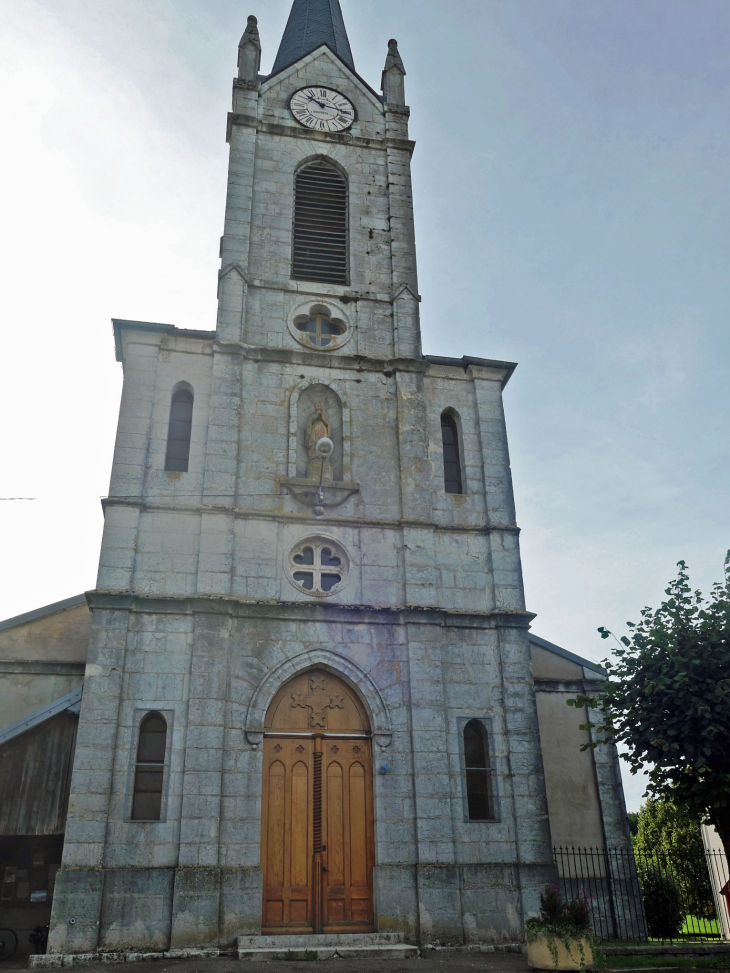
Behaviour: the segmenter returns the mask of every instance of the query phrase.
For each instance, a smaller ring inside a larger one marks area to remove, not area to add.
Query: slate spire
[[[276,74],[324,44],[326,44],[354,73],[355,69],[339,0],[294,0],[292,8],[273,67],[272,74]]]

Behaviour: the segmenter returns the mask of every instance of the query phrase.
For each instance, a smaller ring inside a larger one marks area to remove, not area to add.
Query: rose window
[[[345,579],[347,568],[347,558],[343,550],[332,541],[327,539],[309,539],[296,546],[290,556],[290,566],[291,576],[297,588],[311,595],[327,595],[333,593]]]
[[[294,321],[294,326],[302,335],[305,342],[317,348],[324,348],[337,342],[337,338],[345,333],[345,328],[342,323],[331,319],[327,314],[317,313],[306,317],[297,317]]]

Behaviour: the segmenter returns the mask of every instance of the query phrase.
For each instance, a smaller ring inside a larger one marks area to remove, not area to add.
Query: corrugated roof
[[[339,0],[294,0],[292,8],[272,70],[272,74],[276,74],[298,61],[322,45],[326,45],[354,72],[355,68]]]

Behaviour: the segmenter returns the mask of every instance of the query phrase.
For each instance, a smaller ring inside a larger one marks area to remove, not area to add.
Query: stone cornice
[[[301,139],[311,143],[317,141],[342,145],[350,145],[357,148],[384,150],[391,148],[407,151],[409,155],[413,154],[416,144],[413,140],[388,136],[378,139],[354,135],[350,133],[324,133],[280,123],[267,122],[249,114],[229,112],[228,116],[226,140],[230,142],[233,126],[254,129],[257,133]]]
[[[229,515],[236,519],[246,519],[293,523],[314,524],[311,512],[297,513],[269,512],[235,507],[230,505],[199,502],[195,504],[180,504],[153,502],[137,497],[110,496],[101,499],[103,510],[113,506],[134,508],[147,512],[193,513],[209,514],[213,513]],[[328,523],[351,527],[371,527],[377,529],[412,529],[454,533],[489,535],[493,533],[504,533],[519,536],[521,529],[515,525],[493,524],[480,526],[441,524],[431,521],[403,519],[386,519],[354,517],[337,517],[329,515],[316,519],[316,526],[320,527]]]
[[[169,324],[113,319],[118,361],[123,361],[123,332],[135,331],[158,335],[162,338],[194,340],[206,342],[217,352],[245,357],[257,362],[287,363],[320,367],[347,369],[360,371],[392,373],[397,372],[426,373],[430,366],[455,369],[453,378],[469,381],[485,377],[491,372],[499,379],[503,389],[517,367],[516,363],[499,360],[483,359],[466,356],[459,358],[426,355],[421,358],[377,358],[360,355],[333,354],[303,349],[281,349],[220,340],[216,331],[209,331],[181,329]],[[236,265],[229,265],[225,271],[242,273]],[[351,301],[363,299],[381,300],[377,298],[350,297]],[[253,280],[248,286],[255,286]]]
[[[464,613],[428,607],[380,608],[372,606],[288,603],[284,602],[247,602],[224,596],[149,596],[136,593],[96,589],[85,593],[90,608],[138,613],[181,614],[204,614],[227,617],[292,621],[396,625],[426,624],[444,627],[489,629],[504,628],[517,628],[527,630],[535,615],[525,611],[496,611],[480,613]]]

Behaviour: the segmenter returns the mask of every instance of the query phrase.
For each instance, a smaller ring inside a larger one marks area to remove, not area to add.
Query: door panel
[[[312,932],[311,846],[311,797],[313,741],[305,739],[266,739],[264,747],[264,778],[262,816],[262,864],[264,869],[263,912],[263,927],[281,932]]]
[[[373,927],[372,880],[374,856],[372,800],[372,765],[369,740],[334,740],[330,738],[323,741],[324,749],[326,800],[326,819],[323,823],[323,862],[326,869],[323,875],[323,931],[370,931]]]
[[[323,670],[310,670],[295,677],[278,691],[267,712],[263,756],[261,859],[263,871],[263,931],[280,933],[361,932],[373,930],[372,876],[374,863],[372,755],[370,739],[328,736],[324,733],[365,734],[370,730],[366,711],[355,693],[341,679]]]
[[[272,885],[278,889],[283,889],[284,879],[284,847],[285,829],[284,825],[285,805],[285,767],[280,761],[275,761],[270,768],[268,793],[267,842],[266,872]],[[283,895],[266,903],[265,912],[267,922],[281,922],[283,918]]]
[[[327,859],[327,881],[329,885],[344,886],[344,825],[343,788],[342,769],[339,763],[333,761],[327,769],[327,833],[325,843]]]

